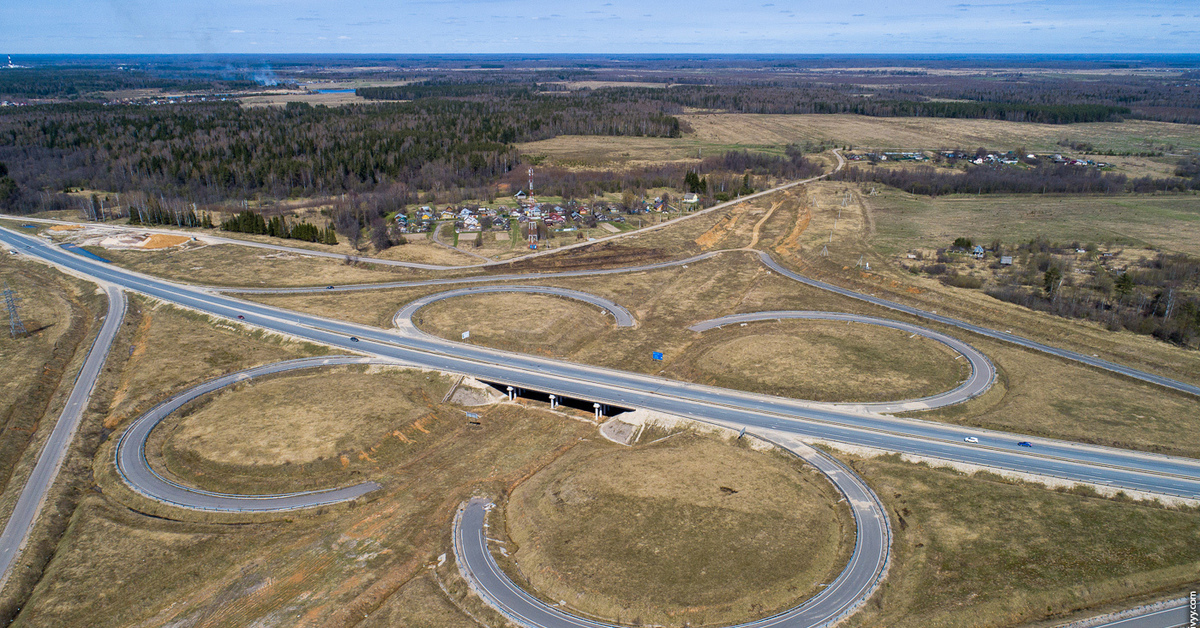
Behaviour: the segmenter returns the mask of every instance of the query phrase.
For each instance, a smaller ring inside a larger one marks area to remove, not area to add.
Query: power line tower
[[[5,288],[3,292],[10,319],[10,335],[14,338],[26,334],[26,330],[18,314],[17,305],[17,298],[15,294],[11,289],[6,281],[4,285]]]

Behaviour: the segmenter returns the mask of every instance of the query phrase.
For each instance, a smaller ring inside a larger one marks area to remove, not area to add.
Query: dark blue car
[[[1021,441],[1023,442],[1018,442],[1018,446],[1025,447],[1032,447],[1032,443],[1025,441]]]

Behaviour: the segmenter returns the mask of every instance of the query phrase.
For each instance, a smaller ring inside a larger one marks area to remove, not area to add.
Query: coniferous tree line
[[[334,229],[329,227],[321,228],[306,222],[290,224],[281,216],[277,216],[267,219],[261,214],[251,210],[244,210],[222,222],[220,228],[225,231],[270,236],[285,239],[293,239],[332,245],[336,245],[338,241]]]

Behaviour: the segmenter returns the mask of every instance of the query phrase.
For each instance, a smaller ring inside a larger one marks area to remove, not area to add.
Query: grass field
[[[0,522],[8,519],[72,390],[73,376],[81,366],[100,326],[98,319],[105,311],[105,299],[94,285],[44,266],[4,254],[0,264],[0,276],[16,292],[20,316],[30,335],[13,339],[6,331],[0,339],[0,357],[4,357],[0,409]],[[0,593],[0,617],[6,617],[18,606],[37,580],[54,550],[54,540],[64,529],[80,487],[76,480],[78,471],[87,467],[85,461],[72,449],[63,462],[59,480],[49,487],[38,520],[34,523],[21,555],[13,562],[6,585]]]
[[[216,491],[247,493],[276,493],[312,487],[316,488],[356,482],[363,471],[349,461],[367,458],[383,462],[406,456],[414,443],[447,418],[430,410],[431,401],[439,401],[451,384],[448,377],[411,370],[346,367],[300,372],[225,389],[192,410],[167,419],[152,435],[146,450],[151,464],[185,483]],[[297,392],[323,390],[319,396]]]
[[[1118,123],[1094,123],[1057,125],[971,119],[919,118],[886,118],[852,115],[695,114],[682,116],[695,130],[686,137],[703,142],[772,145],[811,142],[829,142],[836,146],[846,145],[879,148],[941,149],[973,149],[982,146],[992,149],[1010,150],[1022,147],[1030,151],[1062,152],[1065,148],[1057,144],[1063,140],[1092,143],[1099,151],[1144,152],[1174,147],[1169,152],[1200,149],[1200,131],[1193,125],[1131,120]]]
[[[947,247],[958,237],[967,237],[977,242],[990,242],[995,239],[1012,244],[1027,242],[1039,235],[1058,242],[1107,243],[1134,247],[1152,246],[1171,251],[1200,255],[1200,196],[1190,195],[1046,196],[1036,195],[957,195],[935,198],[916,196],[897,190],[879,186],[880,195],[866,198],[876,224],[874,243],[881,253],[894,254],[921,247]]]
[[[411,269],[363,264],[349,265],[342,261],[226,244],[190,248],[143,251],[91,249],[97,254],[125,268],[167,279],[204,285],[248,287],[272,287],[317,286],[325,284],[365,283],[425,278],[428,273]]]
[[[4,255],[0,264],[0,288],[8,287],[16,294],[19,317],[28,334],[14,338],[5,329],[0,338],[0,359],[4,375],[0,384],[0,493],[4,490],[13,471],[41,422],[46,418],[52,399],[77,351],[86,352],[85,340],[93,329],[91,322],[94,315],[103,312],[102,298],[95,295],[95,286],[39,264]]]
[[[233,325],[133,296],[129,316],[96,394],[94,408],[81,431],[94,456],[81,466],[65,465],[63,475],[81,478],[58,539],[45,554],[49,564],[30,594],[13,601],[21,610],[15,626],[73,625],[112,626],[182,624],[197,626],[246,626],[256,622],[351,627],[399,594],[405,616],[454,626],[455,602],[419,583],[430,572],[423,567],[449,548],[449,522],[455,505],[479,488],[500,493],[594,427],[514,405],[479,409],[481,426],[469,425],[460,411],[438,405],[447,383],[434,375],[408,376],[401,372],[343,369],[295,376],[264,380],[190,408],[197,414],[176,421],[176,434],[196,436],[174,451],[197,453],[190,460],[175,459],[177,475],[212,487],[297,489],[329,485],[331,477],[304,473],[327,470],[302,461],[325,454],[324,444],[291,432],[345,436],[329,441],[351,455],[335,457],[333,481],[371,478],[386,486],[383,492],[355,506],[296,513],[272,520],[252,519],[233,526],[164,506],[147,509],[112,477],[112,429],[170,393],[216,375],[265,362],[318,353],[318,348],[244,331]],[[280,439],[273,453],[294,458],[288,463],[240,467],[256,476],[220,478],[200,474],[225,471],[215,460],[228,458],[232,447],[268,463],[271,443],[259,438],[268,431]],[[334,386],[322,411],[302,417],[290,412],[263,412],[263,395],[278,399],[285,410],[289,399],[311,399],[314,385]],[[242,441],[205,429],[204,419],[242,435]],[[466,586],[441,573],[453,591],[465,592]],[[177,464],[198,460],[209,466],[184,467]],[[264,449],[244,446],[251,439],[264,443]],[[489,613],[476,602],[473,613]],[[110,430],[100,429],[107,416]]]
[[[419,311],[414,319],[418,327],[447,339],[460,340],[463,331],[470,331],[469,343],[517,351],[535,352],[560,357],[569,356],[590,340],[591,335],[601,330],[606,331],[614,325],[613,318],[594,306],[574,300],[543,295],[515,293],[496,293],[460,297],[434,303]]]
[[[684,434],[657,444],[628,449],[600,440],[579,445],[513,490],[504,512],[510,539],[508,569],[548,600],[565,600],[567,607],[623,623],[699,626],[730,623],[773,614],[811,595],[841,569],[853,544],[853,523],[846,507],[837,505],[838,493],[819,473],[793,459],[736,446],[716,437]]]
[[[705,332],[703,339],[688,348],[685,356],[671,365],[666,374],[678,379],[743,390],[751,389],[781,396],[822,401],[847,399],[847,389],[856,391],[853,398],[864,401],[883,401],[918,398],[952,389],[969,374],[969,367],[950,349],[939,343],[900,331],[864,325],[814,321],[754,322],[749,328],[731,327]]]
[[[855,627],[977,628],[1011,626],[1067,616],[1129,598],[1184,594],[1200,569],[1200,518],[1196,514],[1011,484],[986,476],[965,477],[956,472],[903,463],[889,457],[854,461],[854,468],[867,479],[889,508],[895,537],[893,563],[881,591],[847,625]]]
[[[413,428],[407,456],[400,458],[375,457],[369,450],[347,462],[352,470],[385,486],[373,499],[355,506],[294,513],[273,521],[227,525],[147,516],[125,507],[109,490],[85,495],[46,573],[13,626],[76,625],[103,626],[155,625],[230,626],[281,624],[292,626],[357,626],[380,609],[384,618],[395,612],[440,626],[460,624],[463,620],[437,591],[420,585],[439,555],[448,552],[450,523],[456,505],[477,490],[500,492],[546,463],[590,429],[587,424],[509,405],[480,409],[482,426],[469,426],[460,411],[435,407],[429,410],[442,414],[446,422],[427,425],[428,435]],[[388,401],[379,397],[375,413],[387,413]],[[475,608],[494,625],[501,623],[485,609]]]
[[[1124,153],[1200,151],[1200,130],[1191,125],[1146,121],[1054,125],[987,120],[930,118],[883,118],[845,114],[783,115],[761,114],[684,114],[679,117],[693,127],[693,131],[680,138],[565,136],[517,145],[523,154],[544,156],[562,165],[594,166],[697,161],[702,154],[713,155],[730,150],[746,149],[778,154],[786,144],[824,143],[840,146],[905,149],[974,149],[982,146],[991,149],[1049,152],[1071,151],[1058,143],[1062,140],[1091,143],[1097,150]],[[1126,158],[1106,158],[1136,176],[1163,170],[1141,158],[1127,164]]]
[[[209,379],[245,368],[282,360],[326,354],[326,348],[256,331],[138,296],[130,297],[129,314],[125,325],[134,329],[127,364],[117,381],[111,383],[114,389],[104,420],[105,428],[115,429],[169,395]]]

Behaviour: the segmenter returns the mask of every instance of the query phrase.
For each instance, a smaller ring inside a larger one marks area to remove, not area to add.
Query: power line
[[[5,281],[5,288],[3,292],[10,319],[10,334],[14,339],[20,335],[24,335],[28,332],[20,319],[17,308],[17,298],[15,294],[11,289],[7,281]]]

